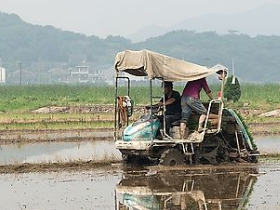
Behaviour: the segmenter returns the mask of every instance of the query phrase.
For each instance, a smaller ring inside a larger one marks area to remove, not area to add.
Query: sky
[[[194,0],[132,0],[0,0],[0,12],[13,13],[18,15],[26,22],[39,25],[50,25],[63,30],[67,30],[90,35],[95,35],[104,38],[109,35],[115,35],[128,36],[141,29],[150,25],[169,26],[193,17],[198,17],[210,13],[222,13],[227,14],[240,13],[268,3],[275,3],[280,5],[280,0]]]

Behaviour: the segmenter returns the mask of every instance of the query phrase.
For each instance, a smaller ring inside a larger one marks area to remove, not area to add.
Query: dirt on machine
[[[147,50],[135,51],[126,50],[117,54],[115,60],[115,146],[122,154],[123,160],[127,162],[137,159],[146,158],[159,164],[170,166],[189,164],[200,164],[205,163],[214,165],[229,162],[244,162],[255,163],[259,154],[258,150],[246,128],[242,120],[234,110],[224,106],[223,97],[224,80],[221,81],[218,97],[204,104],[207,109],[207,114],[202,131],[198,133],[197,128],[199,115],[195,113],[191,114],[189,122],[186,127],[182,128],[179,120],[171,124],[171,131],[169,135],[165,132],[165,106],[160,108],[153,106],[155,100],[157,100],[161,97],[155,95],[154,87],[159,81],[166,82],[187,82],[207,77],[219,73],[226,75],[227,69],[222,66],[218,68],[210,68],[177,59]],[[129,77],[123,75],[123,73],[127,73],[133,76],[142,77],[148,81],[149,91],[149,110],[139,118],[136,122],[130,123],[129,120],[133,112],[133,97],[130,93],[131,82]],[[120,84],[126,85],[126,95],[120,95],[119,91]],[[217,117],[215,124],[211,118],[211,114],[215,114]]]

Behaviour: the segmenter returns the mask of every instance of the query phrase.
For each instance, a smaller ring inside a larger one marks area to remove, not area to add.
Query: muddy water
[[[95,170],[91,172],[83,172],[67,173],[63,172],[59,173],[36,173],[0,175],[0,210],[20,210],[24,209],[33,210],[56,210],[89,209],[95,210],[100,209],[114,209],[114,188],[120,178],[120,174],[113,172],[108,173],[104,171]]]
[[[181,171],[175,170],[161,171],[160,168],[152,173],[141,171],[132,172],[127,169],[125,173],[120,169],[114,170],[107,168],[89,171],[50,173],[3,174],[0,175],[0,210],[23,209],[46,209],[50,210],[59,209],[123,210],[138,209],[156,209],[161,210],[165,209],[196,210],[261,210],[265,209],[272,210],[280,210],[280,183],[278,178],[280,175],[280,162],[274,163],[264,163],[252,169],[248,170],[241,169],[230,173],[225,170],[224,173],[188,174],[187,170]],[[255,174],[258,170],[261,174]]]
[[[101,160],[121,160],[121,153],[114,148],[114,142],[110,141],[83,141],[81,142],[44,142],[38,143],[16,144],[12,144],[2,145],[0,148],[0,165],[11,164],[31,163],[54,162],[61,162],[81,160],[83,161],[92,160],[98,161]]]
[[[93,160],[99,161],[102,160],[120,160],[121,156],[120,152],[115,149],[113,141],[93,141],[71,142],[61,142],[42,142],[36,143],[14,144],[7,144],[0,146],[0,165],[11,164],[31,163],[54,162],[62,162],[82,160],[82,161]],[[280,136],[256,136],[255,141],[261,154],[273,154],[280,153]]]
[[[261,170],[267,174],[258,177],[257,182],[255,183],[253,191],[251,197],[250,195],[250,200],[247,206],[247,210],[264,210],[262,209],[271,210],[280,210],[280,183],[279,179],[280,173],[280,166],[279,164],[271,163],[272,164],[267,164],[262,167]]]
[[[255,138],[254,136],[254,141],[255,141],[261,154],[280,154],[280,136],[256,136]]]

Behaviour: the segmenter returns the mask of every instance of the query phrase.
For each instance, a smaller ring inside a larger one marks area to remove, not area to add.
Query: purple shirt
[[[196,99],[200,99],[200,92],[202,88],[203,88],[206,93],[210,93],[211,91],[207,83],[205,78],[203,78],[201,79],[187,82],[187,83],[183,91],[182,96],[188,96],[192,97]]]

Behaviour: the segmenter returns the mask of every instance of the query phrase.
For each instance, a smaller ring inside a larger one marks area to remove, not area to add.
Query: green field
[[[29,86],[26,85],[22,86],[0,86],[0,95],[1,99],[0,104],[0,112],[27,112],[41,107],[50,106],[74,106],[79,105],[94,104],[113,103],[113,94],[114,88],[108,87],[100,88],[96,87],[84,86],[78,86],[56,85],[35,85]]]
[[[64,106],[68,107],[75,106],[89,106],[97,104],[114,104],[115,87],[97,87],[85,86],[63,85],[42,85],[32,86],[24,85],[22,86],[0,86],[0,130],[35,130],[46,129],[50,130],[61,129],[107,128],[111,128],[114,126],[112,113],[65,113],[35,114],[32,111],[42,107],[51,106]],[[262,112],[276,109],[280,109],[280,85],[276,84],[259,85],[253,84],[246,84],[242,86],[242,96],[239,102],[235,103],[231,102],[225,102],[226,106],[241,111],[262,110]],[[131,98],[135,101],[135,105],[149,104],[149,88],[141,86],[136,87],[132,86],[131,91]],[[262,122],[274,122],[279,121],[279,118],[261,118],[256,115],[242,114],[247,123]],[[162,96],[162,90],[159,84],[154,90],[154,96]],[[213,92],[215,97],[220,86],[216,85],[211,85]],[[126,95],[127,90],[121,86],[119,94]],[[183,86],[180,85],[173,88],[182,93]],[[202,100],[208,100],[206,95],[202,93]],[[138,116],[134,114],[134,118]],[[99,121],[104,119],[107,121]]]
[[[22,86],[0,86],[0,113],[7,113],[13,112],[18,113],[27,113],[38,108],[48,106],[75,106],[99,104],[113,104],[115,92],[114,87],[97,87],[85,86],[63,85],[31,85],[33,86],[24,85]],[[262,85],[258,84],[241,84],[242,94],[240,101],[234,104],[225,102],[230,106],[239,107],[247,106],[252,109],[256,109],[271,110],[280,108],[280,84],[266,84]],[[134,100],[136,105],[149,103],[149,87],[131,87],[131,98]],[[154,95],[158,97],[162,95],[160,86],[154,89]],[[217,96],[218,85],[213,85],[212,87],[214,96]],[[120,88],[120,95],[126,95],[126,88]],[[174,86],[180,93],[184,86]],[[202,94],[202,100],[207,100],[206,94]]]

